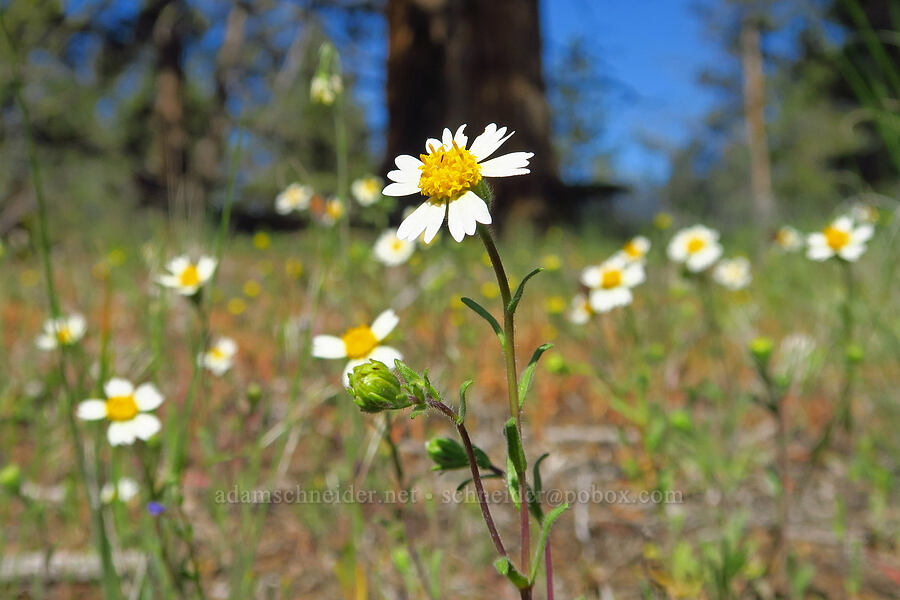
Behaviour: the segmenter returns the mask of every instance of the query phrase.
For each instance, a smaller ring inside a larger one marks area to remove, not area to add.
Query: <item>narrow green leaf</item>
[[[534,352],[528,364],[523,371],[519,381],[518,387],[519,403],[520,409],[524,404],[525,398],[530,387],[538,361],[544,352],[545,352],[554,346],[550,343],[545,343],[538,347]]]
[[[508,452],[508,456],[519,478],[524,478],[526,473],[527,462],[523,446],[522,445],[515,418],[511,417],[505,424],[505,432],[507,440]]]
[[[472,310],[488,322],[500,340],[502,344],[505,343],[505,336],[497,320],[492,316],[490,312],[474,300],[468,297],[462,297],[461,301]]]
[[[525,285],[532,277],[544,270],[540,267],[535,269],[525,276],[518,286],[507,307],[508,312],[515,313],[515,311],[524,291]]]
[[[549,455],[549,453],[544,453],[537,459],[533,466],[533,483],[535,491],[535,495],[538,499],[542,493],[542,481],[539,468],[542,461],[546,459]]]
[[[469,387],[473,384],[473,380],[469,379],[462,383],[459,389],[459,407],[457,419],[456,421],[457,425],[461,425],[465,419],[467,407],[466,402],[466,393]]]
[[[507,578],[519,589],[527,589],[531,584],[527,578],[521,573],[520,573],[507,557],[503,556],[494,561],[494,566],[499,573]]]
[[[512,463],[511,459],[507,456],[506,480],[509,494],[517,510],[521,507],[519,489],[519,480],[515,468]]]
[[[472,482],[473,482],[473,478],[469,477],[464,480],[457,486],[456,491],[458,492],[465,488],[465,486]],[[482,480],[491,479],[499,479],[501,476],[493,473],[486,474],[482,474],[481,477]]]
[[[564,503],[552,509],[545,517],[543,521],[541,533],[534,557],[532,561],[532,566],[528,584],[533,585],[537,574],[538,568],[542,561],[540,559],[549,536],[550,529],[555,520],[569,507],[568,503]]]

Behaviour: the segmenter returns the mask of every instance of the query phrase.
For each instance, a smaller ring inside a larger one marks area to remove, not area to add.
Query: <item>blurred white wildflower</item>
[[[346,358],[350,359],[343,372],[343,383],[345,387],[349,385],[348,375],[358,365],[363,364],[372,359],[393,367],[394,359],[402,359],[401,353],[392,347],[379,345],[391,332],[398,325],[399,319],[394,311],[389,309],[381,313],[370,326],[363,325],[349,329],[340,337],[328,335],[319,335],[312,339],[312,355],[319,358],[328,359],[339,359]]]
[[[122,477],[114,484],[110,482],[105,483],[101,489],[100,494],[100,498],[103,503],[108,504],[117,501],[124,503],[128,502],[137,496],[139,489],[137,482],[133,479],[126,477]]]
[[[589,301],[591,309],[597,313],[606,312],[616,307],[628,305],[632,302],[633,297],[631,289],[645,280],[644,269],[642,263],[627,260],[620,255],[615,255],[600,265],[588,267],[582,272],[581,282],[590,289]]]
[[[807,254],[808,258],[817,261],[823,261],[835,256],[847,261],[854,262],[863,254],[866,248],[866,242],[873,236],[874,230],[872,224],[865,224],[854,226],[853,220],[847,216],[841,216],[836,219],[821,232],[812,233],[807,236],[808,249]]]
[[[713,278],[716,282],[725,287],[732,290],[739,290],[747,287],[750,283],[752,278],[750,262],[746,257],[737,257],[732,259],[725,259],[720,261],[715,267],[713,273]]]
[[[98,420],[107,419],[111,422],[106,435],[111,445],[131,445],[137,439],[148,440],[162,428],[158,418],[148,412],[157,408],[163,401],[163,397],[154,385],[149,383],[142,384],[135,389],[130,381],[120,378],[112,378],[104,386],[105,399],[90,399],[82,401],[76,408],[78,418],[85,420]]]
[[[397,235],[395,231],[392,229],[384,232],[377,239],[373,248],[373,254],[376,260],[388,266],[397,266],[408,261],[415,249],[415,242],[400,239]]]
[[[800,250],[803,246],[803,238],[799,231],[793,227],[786,225],[779,228],[775,235],[775,242],[784,252],[794,252]]]
[[[676,263],[684,264],[690,272],[701,272],[711,266],[722,255],[722,247],[718,240],[719,232],[699,224],[678,231],[670,242],[667,251],[669,258]]]
[[[372,205],[382,198],[381,190],[383,182],[379,177],[369,176],[354,181],[351,186],[351,192],[356,202],[362,206],[367,207]]]
[[[195,264],[186,256],[180,256],[173,259],[166,265],[167,273],[158,277],[157,281],[160,285],[172,289],[185,296],[193,296],[214,274],[217,264],[216,260],[207,256],[202,256]]]
[[[86,323],[85,318],[81,315],[77,313],[55,319],[50,319],[44,322],[43,333],[37,337],[36,343],[39,349],[47,351],[52,350],[60,346],[70,346],[76,344],[83,336],[86,330]]]
[[[312,187],[295,182],[290,184],[281,192],[277,196],[275,202],[275,209],[278,214],[285,215],[297,211],[306,210],[314,193]]]
[[[226,337],[221,337],[205,352],[198,357],[199,364],[210,371],[217,376],[221,376],[231,368],[238,348],[236,342],[230,338]]]

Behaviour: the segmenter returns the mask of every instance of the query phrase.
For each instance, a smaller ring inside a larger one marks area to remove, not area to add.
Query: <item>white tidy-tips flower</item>
[[[684,264],[690,272],[700,272],[706,269],[719,259],[722,253],[722,247],[718,240],[719,232],[699,224],[678,231],[670,242],[667,251],[669,257],[672,261]]]
[[[169,261],[166,267],[168,273],[162,275],[157,278],[158,283],[164,286],[175,290],[180,294],[186,296],[193,296],[212,276],[216,269],[217,261],[211,257],[203,256],[195,263],[186,256],[179,256]]]
[[[875,224],[879,219],[879,211],[875,206],[861,202],[853,203],[849,214],[856,223],[864,223]]]
[[[310,201],[314,193],[313,189],[309,186],[294,182],[289,185],[281,192],[277,196],[275,202],[275,209],[278,214],[285,215],[295,211],[300,211],[305,210],[309,207]]]
[[[650,240],[643,236],[636,236],[627,242],[617,254],[628,261],[644,261],[651,246]]]
[[[750,263],[748,259],[744,257],[738,257],[731,259],[723,259],[716,265],[713,271],[713,278],[716,282],[725,287],[732,290],[739,290],[748,286],[752,280]]]
[[[120,378],[112,378],[104,386],[105,399],[89,399],[81,402],[77,407],[77,417],[84,420],[99,420],[106,419],[111,421],[106,435],[111,445],[131,445],[137,439],[148,440],[162,428],[158,418],[148,412],[157,408],[163,401],[163,397],[153,384],[146,383],[135,388],[130,381]]]
[[[321,223],[328,226],[331,226],[338,222],[345,215],[345,208],[343,202],[337,198],[331,198],[325,202],[323,211],[319,217]]]
[[[578,325],[582,325],[586,324],[594,313],[590,305],[588,297],[583,294],[579,293],[572,300],[570,309],[568,313],[568,318],[571,323]]]
[[[86,330],[86,322],[84,317],[79,314],[72,314],[67,316],[45,321],[43,328],[43,333],[37,337],[36,344],[42,350],[52,350],[60,346],[70,346],[76,344],[83,336]]]
[[[615,255],[600,265],[588,267],[582,272],[581,282],[590,289],[589,302],[591,309],[596,313],[606,312],[616,307],[628,305],[632,302],[633,297],[631,289],[644,281],[645,277],[643,265],[639,262],[628,261],[619,255]]]
[[[871,224],[855,225],[852,219],[846,215],[836,219],[821,232],[812,233],[807,236],[807,257],[813,260],[822,261],[835,256],[847,261],[854,262],[862,255],[866,248],[866,243],[873,235],[874,229]]]
[[[351,186],[351,192],[357,203],[364,207],[367,207],[372,205],[382,198],[381,190],[383,182],[379,177],[369,176],[355,180]]]
[[[388,266],[398,266],[408,261],[415,249],[415,242],[401,239],[397,236],[395,231],[392,229],[382,233],[376,241],[373,248],[373,254],[376,260]]]
[[[222,337],[217,339],[213,345],[205,352],[198,357],[198,363],[202,366],[218,376],[222,375],[232,367],[233,361],[238,349],[235,341],[227,337]]]
[[[801,249],[804,243],[803,238],[799,231],[793,227],[786,225],[779,228],[775,235],[775,242],[784,252],[794,252]]]
[[[395,327],[399,321],[395,312],[389,309],[381,313],[370,326],[363,325],[349,329],[340,337],[328,335],[318,335],[313,339],[312,355],[319,358],[328,359],[349,359],[343,373],[343,383],[346,388],[349,384],[348,374],[357,366],[365,363],[372,359],[393,367],[395,359],[402,359],[401,352],[389,346],[378,345],[385,339]]]
[[[133,479],[126,477],[122,477],[116,483],[110,482],[105,483],[101,489],[100,494],[100,499],[104,504],[108,504],[114,501],[119,501],[123,503],[127,503],[138,495],[139,488],[137,482]]]
[[[487,160],[514,132],[507,134],[507,129],[491,122],[467,149],[468,137],[463,133],[465,125],[460,126],[454,135],[445,127],[441,140],[430,138],[425,142],[425,153],[416,158],[409,155],[401,155],[395,158],[397,169],[389,172],[388,177],[392,182],[384,188],[383,194],[390,196],[422,195],[427,199],[402,222],[398,230],[398,237],[412,241],[424,232],[424,240],[427,244],[434,238],[446,217],[450,234],[458,243],[467,235],[475,235],[478,223],[491,224],[491,217],[486,201],[474,191],[484,177],[506,177],[529,173],[528,162],[534,153],[526,152],[514,152]]]

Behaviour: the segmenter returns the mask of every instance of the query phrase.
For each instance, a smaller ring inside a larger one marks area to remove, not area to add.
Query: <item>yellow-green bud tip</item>
[[[21,484],[21,471],[17,464],[9,464],[0,471],[0,487],[7,489],[10,493],[17,494],[19,491]]]
[[[770,358],[774,347],[774,343],[771,339],[764,337],[757,337],[750,342],[749,346],[749,350],[753,357],[765,363]]]

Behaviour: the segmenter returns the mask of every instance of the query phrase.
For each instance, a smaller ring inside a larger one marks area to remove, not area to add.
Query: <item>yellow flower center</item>
[[[114,421],[128,421],[134,418],[138,413],[138,407],[132,394],[127,396],[117,396],[108,398],[106,402],[107,419]]]
[[[832,250],[837,251],[839,250],[848,244],[850,240],[850,236],[848,232],[836,228],[832,226],[828,226],[823,232],[827,243]]]
[[[419,155],[424,165],[419,167],[422,171],[419,183],[420,190],[422,195],[436,200],[453,200],[476,185],[481,181],[481,169],[474,155],[464,148],[460,148],[454,141],[452,149],[445,150],[444,146],[431,147],[431,153]]]
[[[378,342],[375,335],[368,326],[359,326],[348,330],[342,337],[345,344],[347,356],[351,359],[358,359],[369,355],[376,346]]]
[[[218,347],[213,347],[209,353],[212,358],[216,360],[221,360],[225,359],[225,353]]]
[[[326,204],[326,214],[330,217],[334,219],[340,218],[343,214],[343,205],[339,202],[333,201]]]
[[[377,193],[380,182],[376,179],[368,179],[364,181],[363,189],[368,193],[371,194]]]
[[[58,340],[60,344],[66,345],[72,342],[72,335],[67,325],[63,325],[58,328],[56,335]]]
[[[703,249],[706,245],[706,241],[699,237],[693,237],[688,241],[687,248],[688,253],[693,254]]]
[[[603,273],[601,284],[601,287],[605,289],[611,289],[619,287],[622,282],[622,272],[619,270],[608,270]]]
[[[642,252],[638,245],[632,240],[627,243],[623,248],[625,253],[632,258],[638,258],[642,256]]]
[[[391,243],[391,249],[394,251],[398,252],[404,248],[404,243],[402,240],[398,239],[394,239]]]
[[[188,287],[197,286],[200,282],[199,274],[195,265],[188,265],[182,272],[179,278],[180,284],[184,287]]]

